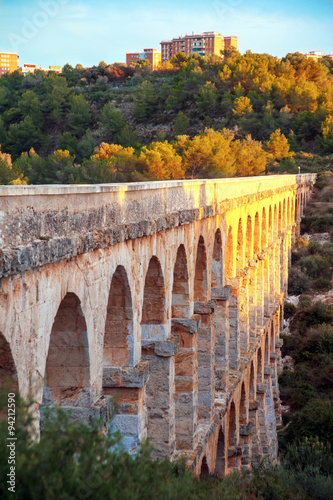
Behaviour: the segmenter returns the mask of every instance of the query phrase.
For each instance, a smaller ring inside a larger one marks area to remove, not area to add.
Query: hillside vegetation
[[[92,68],[66,65],[60,75],[38,71],[25,77],[18,72],[0,77],[0,184],[19,183],[126,182],[142,180],[221,177],[290,172],[296,173],[299,164],[308,168],[309,158],[323,164],[325,170],[331,167],[333,148],[333,89],[332,62],[324,58],[319,62],[307,59],[299,53],[289,54],[281,60],[268,55],[248,52],[244,55],[232,50],[226,53],[225,62],[214,56],[209,57],[177,55],[159,71],[151,72],[148,66],[127,67],[117,64],[108,66],[103,62]]]

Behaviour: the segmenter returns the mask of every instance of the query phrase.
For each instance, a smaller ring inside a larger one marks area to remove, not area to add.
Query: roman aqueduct
[[[248,468],[265,456],[274,460],[277,455],[276,427],[280,424],[280,409],[277,377],[281,369],[280,338],[291,248],[299,232],[300,218],[315,181],[315,175],[286,175],[248,178],[79,186],[1,186],[0,194],[0,383],[9,378],[24,398],[33,395],[36,414],[46,406],[57,404],[72,411],[72,416],[88,423],[94,418],[101,418],[104,426],[120,429],[126,449],[134,453],[141,439],[148,437],[155,448],[155,457],[183,457],[197,474],[225,474],[235,469]],[[110,421],[111,405],[117,406],[117,414]]]

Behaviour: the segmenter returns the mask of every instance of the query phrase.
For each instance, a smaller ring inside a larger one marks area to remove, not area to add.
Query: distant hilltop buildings
[[[19,69],[23,75],[26,75],[33,72],[38,69],[46,72],[51,71],[58,73],[61,73],[62,70],[60,66],[49,66],[48,70],[47,68],[38,67],[34,64],[25,64],[21,67],[19,67],[19,57],[17,53],[11,52],[0,52],[0,77],[7,73],[11,73]]]
[[[48,72],[48,71],[52,71],[56,73],[60,73],[63,71],[62,70],[60,66],[49,66],[49,68],[48,69],[40,67],[38,67],[34,64],[24,64],[21,69],[22,74],[25,75],[26,75],[30,73],[34,73],[35,70],[40,70]]]
[[[0,77],[6,73],[16,71],[18,68],[19,57],[17,53],[11,52],[0,52]]]
[[[320,51],[310,51],[309,53],[303,54],[308,58],[313,59],[316,61],[317,61],[323,57],[326,57],[332,60],[333,62],[333,54],[324,54]]]
[[[187,56],[194,54],[198,54],[202,56],[215,55],[222,57],[222,51],[227,47],[233,47],[237,50],[238,40],[238,36],[223,36],[219,33],[215,31],[209,31],[198,34],[186,34],[170,40],[164,40],[160,42],[161,48],[161,52],[158,52],[157,49],[146,49],[142,52],[130,52],[126,53],[126,64],[136,63],[139,59],[147,60],[151,63],[153,71],[161,64],[171,59],[173,55],[179,52],[183,52]]]

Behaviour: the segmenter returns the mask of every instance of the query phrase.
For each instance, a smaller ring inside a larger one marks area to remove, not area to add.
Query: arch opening
[[[113,275],[110,288],[105,326],[105,330],[103,356],[103,365],[106,367],[128,366],[133,364],[133,314],[131,292],[125,268],[122,266],[118,266]]]
[[[202,236],[200,236],[197,249],[196,262],[195,272],[194,287],[194,301],[207,301],[207,265],[206,250],[204,240]]]
[[[172,301],[172,318],[184,318],[189,316],[190,307],[189,294],[189,277],[188,273],[187,260],[185,248],[182,243],[178,248],[176,260],[174,268],[173,278]]]
[[[254,232],[254,253],[260,253],[260,234],[259,219],[259,215],[257,211],[255,215]]]
[[[225,270],[226,278],[232,278],[234,273],[233,249],[233,239],[232,228],[233,227],[229,226],[227,240],[227,244],[225,260]]]
[[[67,293],[59,307],[53,325],[51,333],[45,373],[43,397],[43,405],[76,406],[86,407],[90,405],[90,375],[89,352],[87,325],[82,311],[80,299],[73,293]]]
[[[224,476],[225,474],[225,437],[221,426],[220,428],[218,437],[217,448],[216,457],[215,470],[215,474],[218,476]]]
[[[18,381],[17,372],[10,345],[2,333],[0,331],[0,388],[7,388],[11,391],[17,393],[18,389]]]
[[[251,217],[252,216],[248,215],[247,220],[246,237],[246,241],[245,256],[246,260],[250,260],[252,257],[253,252],[252,247],[252,222]]]
[[[157,257],[153,256],[150,260],[145,280],[141,326],[141,330],[142,338],[163,338],[165,333],[164,331],[164,327],[166,320],[165,293],[164,279],[160,263]]]
[[[236,266],[237,270],[242,269],[244,265],[243,260],[244,251],[243,240],[243,234],[242,221],[240,218],[238,223],[237,244]]]
[[[222,240],[220,228],[216,230],[213,249],[212,267],[211,274],[211,287],[218,287],[223,285],[223,270],[222,247]]]

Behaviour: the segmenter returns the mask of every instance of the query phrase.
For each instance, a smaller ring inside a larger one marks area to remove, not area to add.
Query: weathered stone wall
[[[280,355],[279,327],[282,314],[281,307],[286,287],[291,244],[299,232],[299,220],[315,179],[313,175],[303,175],[198,181],[176,181],[144,184],[85,186],[18,186],[0,187],[0,350],[9,360],[0,374],[0,381],[8,374],[24,396],[32,394],[38,407],[55,404],[72,408],[75,416],[87,422],[100,414],[106,424],[121,429],[127,449],[135,451],[138,441],[148,436],[155,447],[156,456],[184,456],[195,471],[223,474],[236,468],[247,468],[265,455],[274,459],[277,453],[276,426],[280,421],[277,379]],[[113,422],[109,422],[109,396],[114,396],[119,411]]]

